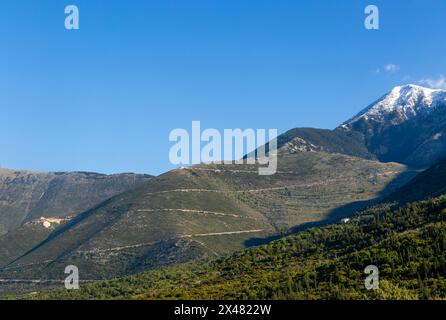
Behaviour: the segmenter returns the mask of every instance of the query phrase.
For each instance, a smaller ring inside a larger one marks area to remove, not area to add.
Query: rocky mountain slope
[[[279,153],[315,152],[337,153],[359,157],[367,159],[376,159],[375,155],[369,152],[363,141],[362,135],[356,132],[337,130],[306,128],[295,128],[279,136],[277,143]]]
[[[377,159],[384,162],[399,162],[414,168],[423,169],[427,168],[446,156],[446,91],[426,88],[415,85],[397,86],[380,99],[373,103],[358,114],[334,130],[303,128],[293,129],[278,137],[278,151],[287,153],[325,151],[323,152],[340,153],[361,157],[367,159]]]
[[[172,171],[155,178],[137,188],[114,197],[98,206],[79,215],[52,232],[48,238],[19,258],[0,270],[0,278],[63,278],[64,267],[69,264],[77,265],[81,271],[83,279],[97,279],[129,274],[161,266],[183,262],[202,257],[219,255],[255,243],[255,239],[263,238],[302,224],[323,221],[336,221],[372,203],[407,181],[407,176],[401,175],[407,168],[391,162],[386,164],[345,155],[316,152],[305,152],[279,155],[279,168],[277,174],[267,177],[258,175],[257,165],[202,165]]]
[[[0,237],[0,267],[4,266],[18,258],[46,239],[56,228],[70,220],[72,216],[68,216],[64,218],[42,218],[31,221],[1,236]]]
[[[446,156],[446,91],[430,89],[414,85],[396,87],[383,97],[362,111],[356,116],[346,122],[336,130],[348,133],[356,132],[361,134],[367,149],[381,161],[393,161],[403,163],[413,167],[426,168],[438,161]]]
[[[0,169],[0,235],[19,227],[25,222],[40,218],[63,217],[80,213],[115,195],[123,192],[139,184],[149,180],[152,176],[130,174],[106,175],[80,172],[66,173],[42,173],[27,171]]]

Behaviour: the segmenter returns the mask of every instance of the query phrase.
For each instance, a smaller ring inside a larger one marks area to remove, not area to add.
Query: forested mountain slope
[[[225,257],[156,270],[121,279],[84,285],[78,290],[71,291],[61,290],[42,292],[36,295],[22,297],[26,299],[209,299],[446,299],[446,195],[433,199],[417,202],[393,211],[384,205],[373,207],[354,217],[350,223],[342,223],[320,228],[313,228],[295,235],[286,237],[266,245],[237,252]],[[379,268],[379,290],[366,290],[364,283],[365,277],[364,268],[372,264]]]
[[[335,221],[377,201],[406,181],[406,177],[400,175],[407,169],[402,165],[391,163],[386,164],[344,155],[315,152],[279,155],[278,172],[271,176],[259,176],[257,165],[202,165],[172,171],[155,178],[137,188],[113,198],[92,209],[81,214],[57,229],[45,240],[12,263],[0,270],[0,278],[57,279],[62,277],[66,265],[73,264],[78,266],[86,279],[98,279],[126,275],[162,266],[189,261],[201,257],[215,256],[246,247],[253,238],[263,238],[302,224],[321,221]]]

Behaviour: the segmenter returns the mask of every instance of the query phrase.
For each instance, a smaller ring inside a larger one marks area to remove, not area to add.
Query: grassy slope
[[[63,269],[68,264],[77,264],[85,277],[96,279],[129,274],[164,265],[183,262],[202,257],[219,255],[235,249],[243,248],[250,239],[263,237],[303,223],[332,219],[339,219],[368,204],[370,200],[381,196],[384,188],[404,170],[403,166],[392,163],[385,164],[338,154],[312,153],[301,153],[290,155],[282,155],[279,160],[279,172],[271,177],[258,176],[256,166],[227,165],[223,166],[208,165],[173,171],[155,178],[139,188],[118,196],[79,216],[52,234],[50,238],[14,264],[5,272],[0,272],[1,277],[11,277],[64,278]],[[239,234],[223,234],[229,232],[243,232]]]
[[[410,204],[401,209],[393,210],[384,205],[374,207],[354,217],[350,224],[337,224],[322,228],[313,228],[295,235],[282,238],[269,244],[235,253],[225,257],[156,270],[121,279],[85,285],[78,291],[56,290],[23,297],[35,299],[279,299],[446,299],[446,195],[437,198]],[[380,289],[368,291],[364,286],[364,268],[370,264],[377,265],[380,270]]]

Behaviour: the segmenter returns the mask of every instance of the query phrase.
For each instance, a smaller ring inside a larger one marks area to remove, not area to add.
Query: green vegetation
[[[391,202],[396,201],[400,203],[403,203],[420,200],[429,197],[437,196],[446,193],[446,159],[444,159],[419,174],[405,185],[398,189],[388,197],[387,201]]]
[[[399,175],[407,169],[403,165],[392,163],[384,163],[343,155],[318,152],[301,153],[280,155],[277,174],[270,176],[259,176],[257,165],[202,165],[172,171],[155,178],[137,188],[117,196],[82,214],[54,231],[48,238],[12,264],[5,270],[0,270],[0,278],[29,279],[65,279],[64,269],[66,265],[73,264],[79,267],[85,279],[107,279],[124,276],[163,266],[186,262],[205,257],[213,257],[244,248],[269,236],[286,231],[295,226],[320,221],[335,221],[369,205],[407,180]]]
[[[399,209],[387,204],[372,207],[353,217],[349,223],[332,225],[320,228],[313,228],[258,247],[236,252],[225,257],[159,269],[124,278],[83,285],[79,291],[54,290],[21,297],[27,299],[301,299],[446,299],[446,195],[409,204]],[[372,264],[378,266],[380,273],[380,290],[366,290],[364,284],[364,268]]]
[[[317,149],[312,151],[322,151],[332,153],[338,153],[368,159],[376,159],[376,156],[368,151],[365,145],[363,135],[355,131],[335,130],[308,128],[294,128],[279,136],[278,139],[278,147],[280,151],[291,151],[290,146],[301,144],[303,138],[305,144],[311,144]]]
[[[0,266],[5,266],[7,264],[33,248],[37,244],[45,240],[51,233],[55,229],[54,225],[49,228],[45,228],[42,224],[32,223],[34,224],[28,223],[0,237]]]
[[[48,218],[74,216],[114,196],[152,179],[150,175],[128,174],[105,175],[101,174],[80,172],[66,173],[39,173],[27,171],[0,169],[0,267],[4,267],[46,239],[54,229],[54,224],[50,229],[34,223],[42,217]]]
[[[106,175],[94,173],[77,172],[67,173],[42,173],[4,169],[0,169],[0,235],[19,227],[24,223],[43,217],[61,217],[78,214],[104,201],[113,196],[117,195],[151,179],[149,175],[126,174]]]

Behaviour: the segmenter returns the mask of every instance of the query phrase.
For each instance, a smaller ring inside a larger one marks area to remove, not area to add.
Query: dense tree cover
[[[446,195],[432,199],[416,202],[399,209],[387,204],[373,207],[353,217],[349,223],[314,228],[277,240],[265,245],[237,252],[222,258],[202,261],[160,269],[125,278],[83,285],[78,291],[54,290],[24,297],[28,299],[172,299],[446,299]],[[375,264],[380,270],[380,288],[376,290],[367,290],[364,285],[365,278],[364,267]]]

